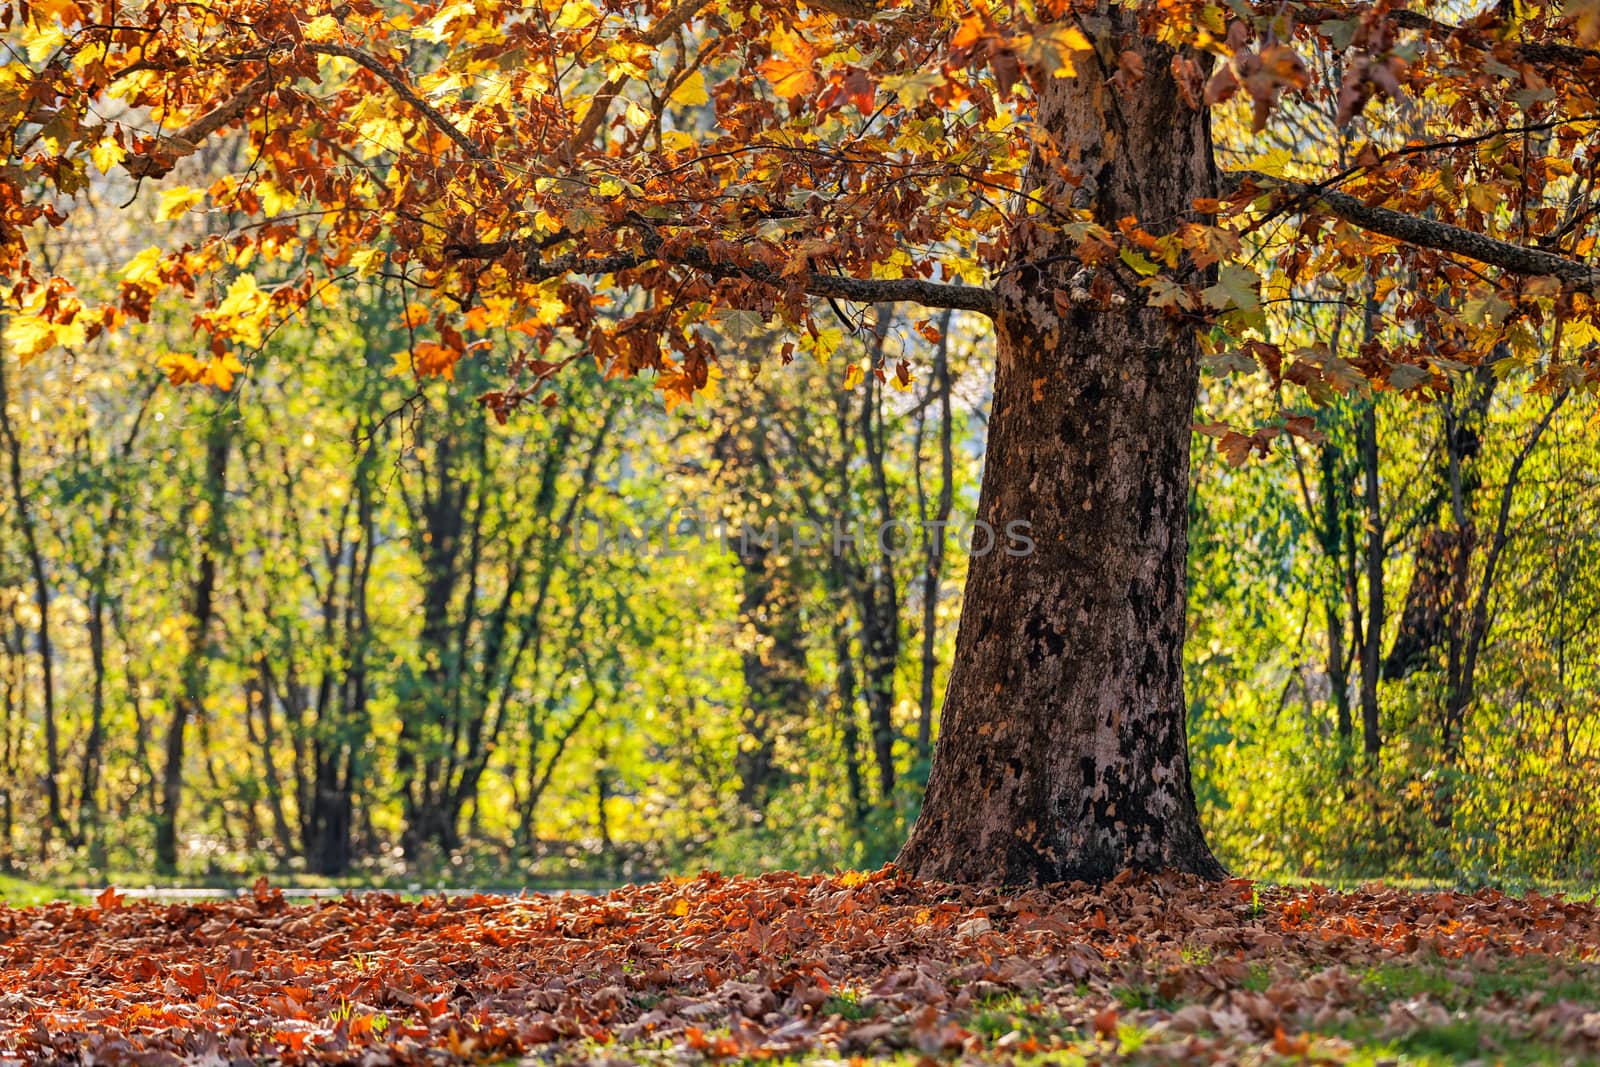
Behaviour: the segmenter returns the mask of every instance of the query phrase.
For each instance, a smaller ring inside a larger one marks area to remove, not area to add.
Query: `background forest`
[[[249,338],[255,360],[201,362],[190,307],[156,307],[146,328],[91,340],[32,336],[27,315],[7,320],[0,383],[0,867],[43,879],[155,871],[187,878],[272,872],[370,879],[594,883],[682,870],[875,866],[892,858],[915,814],[937,727],[971,534],[992,374],[980,319],[863,318],[836,308],[832,327],[801,338],[787,367],[769,357],[787,342],[740,313],[708,323],[724,356],[711,395],[669,407],[650,380],[606,382],[582,354],[500,332],[441,375],[413,336],[412,292],[379,248],[350,284]],[[1252,312],[1280,348],[1310,353],[1331,382],[1284,394],[1249,361],[1218,355],[1207,369],[1201,431],[1295,413],[1304,432],[1271,442],[1195,435],[1187,676],[1196,785],[1211,844],[1231,869],[1251,875],[1593,881],[1600,848],[1600,443],[1592,398],[1534,395],[1508,385],[1552,339],[1524,333],[1430,405],[1372,389],[1355,369],[1377,325],[1401,315],[1407,279],[1397,273],[1353,303],[1333,275],[1319,289],[1270,281]],[[57,263],[100,268],[106,292],[140,284],[155,245],[226,231],[237,222],[198,207],[205,185],[242,164],[197,154],[163,187],[135,193],[125,174],[100,176],[68,226],[39,237]],[[561,370],[555,403],[493,417],[508,365],[525,374]],[[259,322],[264,293],[244,274],[201,313]],[[832,525],[906,523],[888,554],[867,535],[832,551]],[[1294,151],[1342,152],[1360,129],[1317,140],[1330,117],[1305,114]],[[261,181],[275,225],[294,225],[297,194]],[[1256,170],[1284,169],[1291,148],[1254,143]],[[739,531],[773,523],[779,537],[739,549]]]

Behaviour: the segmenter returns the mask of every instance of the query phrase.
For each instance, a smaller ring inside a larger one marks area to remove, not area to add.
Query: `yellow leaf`
[[[1244,165],[1245,169],[1254,170],[1275,177],[1284,177],[1287,166],[1293,158],[1289,149],[1285,148],[1271,149],[1260,156],[1247,160]]]
[[[385,256],[381,250],[368,248],[356,251],[350,256],[349,263],[357,272],[358,276],[366,277],[376,272],[382,265]]]
[[[105,138],[94,144],[90,149],[91,162],[103,173],[108,173],[123,160],[124,154],[122,147],[113,139]]]
[[[126,281],[147,288],[153,288],[159,285],[162,254],[158,247],[149,247],[139,253],[122,268],[121,274]]]
[[[303,35],[306,40],[317,42],[326,42],[338,40],[341,34],[339,23],[332,15],[323,15],[311,20],[304,28]]]
[[[165,221],[173,219],[183,214],[205,197],[206,193],[204,189],[178,186],[162,192],[156,214],[157,221]]]
[[[245,368],[232,353],[228,353],[218,359],[212,360],[207,368],[207,376],[210,382],[219,389],[225,391],[230,389],[236,373],[242,373]]]
[[[295,204],[297,197],[295,193],[282,189],[269,180],[264,180],[257,184],[256,190],[261,200],[264,214],[268,217],[274,217]]]
[[[571,29],[588,24],[599,16],[592,5],[574,0],[563,4],[555,21],[555,28],[560,29]]]
[[[807,334],[801,338],[801,348],[813,353],[820,364],[826,365],[844,340],[843,329],[830,327],[818,330],[815,335]]]
[[[44,63],[66,39],[66,34],[60,24],[52,24],[45,26],[25,24],[22,31],[22,42],[30,60],[35,63]]]
[[[4,334],[5,348],[16,355],[23,365],[55,344],[55,326],[48,319],[26,314],[13,314],[7,324]]]
[[[1075,75],[1074,53],[1092,51],[1092,46],[1080,29],[1074,25],[1058,23],[1021,42],[1021,50],[1031,63],[1045,67],[1057,78],[1069,78]]]
[[[244,274],[236,278],[229,288],[227,295],[214,313],[221,318],[231,318],[247,316],[256,311],[266,300],[266,294],[260,290],[253,275]]]
[[[1134,249],[1124,247],[1119,251],[1120,259],[1139,274],[1147,277],[1157,273],[1159,267],[1148,259],[1144,254]]]
[[[260,290],[253,275],[241,274],[230,286],[226,297],[209,316],[221,332],[225,332],[252,346],[261,344],[262,326],[270,310],[268,294]]]
[[[670,102],[683,106],[697,106],[706,104],[710,100],[703,73],[696,70],[674,90],[670,97]]]
[[[861,383],[864,378],[864,371],[859,365],[852,363],[847,366],[844,387],[847,390],[851,390]]]
[[[475,5],[469,0],[458,0],[445,6],[432,18],[422,26],[413,31],[413,36],[418,39],[437,43],[456,39],[458,35],[471,25]],[[463,22],[463,26],[453,30],[450,24],[459,20]]]
[[[1467,198],[1471,206],[1482,212],[1489,213],[1495,211],[1502,201],[1502,196],[1497,190],[1491,187],[1479,184],[1472,184],[1467,187],[1466,192]]]
[[[653,118],[652,113],[636,101],[628,101],[624,113],[625,121],[633,128],[643,128],[649,125]]]
[[[366,143],[361,147],[364,157],[371,158],[385,151],[396,152],[404,148],[409,130],[385,106],[380,96],[375,94],[367,97],[348,117],[348,121],[355,125],[358,134]]]

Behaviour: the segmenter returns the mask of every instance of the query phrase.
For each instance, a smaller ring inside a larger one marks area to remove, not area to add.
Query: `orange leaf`
[[[780,97],[787,99],[810,94],[817,88],[820,79],[810,61],[783,57],[774,57],[761,64],[759,69]]]

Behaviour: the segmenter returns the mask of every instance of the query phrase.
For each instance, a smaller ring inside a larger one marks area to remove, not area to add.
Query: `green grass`
[[[1031,1038],[1042,1041],[1052,1036],[1060,1037],[1065,1044],[1081,1039],[1083,1035],[1079,1029],[1036,999],[1016,994],[1008,994],[985,1001],[964,1023],[965,1028],[994,1042],[1014,1031],[1023,1038]]]
[[[1512,1035],[1502,1028],[1466,1017],[1438,1025],[1423,1026],[1398,1037],[1385,1039],[1375,1036],[1375,1026],[1356,1024],[1342,1029],[1341,1034],[1353,1046],[1338,1055],[1337,1061],[1349,1067],[1377,1067],[1387,1064],[1397,1067],[1451,1067],[1470,1063],[1499,1065],[1503,1067],[1541,1067],[1590,1062],[1570,1049]],[[1317,1051],[1326,1051],[1332,1045],[1324,1040],[1317,1043]]]
[[[0,875],[0,901],[14,907],[25,907],[46,904],[57,901],[79,904],[90,904],[92,895],[79,892],[56,885],[33,882],[10,876]]]
[[[1564,1000],[1600,1006],[1600,963],[1562,962],[1531,958],[1518,961],[1503,961],[1493,969],[1473,969],[1444,963],[1421,965],[1384,964],[1370,969],[1362,976],[1362,986],[1381,999],[1392,1001],[1427,997],[1452,1010],[1463,1011],[1483,1006],[1495,999],[1519,999],[1539,992],[1546,1002]]]
[[[824,1017],[836,1015],[847,1021],[856,1022],[875,1017],[877,1009],[873,1005],[863,1002],[858,991],[848,990],[829,996],[818,1013]]]

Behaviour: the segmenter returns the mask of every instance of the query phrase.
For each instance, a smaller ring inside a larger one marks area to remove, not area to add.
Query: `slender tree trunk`
[[[856,709],[857,685],[848,613],[840,610],[833,625],[837,702],[847,790],[853,822],[858,828],[864,824],[868,807],[860,753],[860,732]],[[830,600],[834,599],[848,587],[849,581],[844,560],[836,556],[832,561],[828,575]]]
[[[1324,604],[1325,623],[1328,639],[1327,671],[1336,712],[1336,728],[1341,750],[1339,758],[1342,764],[1347,764],[1353,733],[1353,725],[1346,667],[1342,587],[1343,524],[1341,506],[1346,495],[1338,448],[1330,439],[1321,444],[1320,463],[1323,526],[1320,536],[1324,553],[1331,566],[1332,578]]]
[[[898,863],[922,878],[1022,883],[1105,879],[1125,869],[1175,868],[1218,878],[1223,872],[1204,840],[1189,776],[1182,669],[1189,454],[1199,348],[1193,330],[1132,297],[1126,306],[1072,305],[1065,298],[1080,267],[1073,241],[1053,228],[1026,220],[1016,234],[997,317],[998,365],[979,515],[999,530],[1017,520],[1030,522],[1035,551],[1011,556],[1001,543],[972,562],[941,734],[924,808]],[[1114,92],[1094,59],[1080,61],[1077,78],[1052,80],[1039,102],[1039,126],[1055,145],[1037,150],[1026,185],[1046,205],[1066,205],[1076,192],[1104,226],[1128,215],[1177,224],[1215,187],[1208,118],[1184,101],[1171,75],[1171,51],[1139,34],[1130,13],[1114,8],[1108,16],[1111,49],[1132,51],[1143,60],[1144,79],[1132,92]],[[1093,284],[1117,286],[1112,265]]]
[[[899,595],[892,554],[878,542],[877,532],[898,552],[902,550],[899,540],[905,533],[889,529],[894,517],[887,485],[881,385],[872,374],[867,376],[860,419],[860,432],[877,509],[878,531],[868,532],[867,545],[863,545],[858,588],[863,679],[880,801],[892,805],[896,778],[894,751],[898,733],[893,717],[896,700],[895,676],[900,654]],[[884,333],[881,326],[877,336],[874,363],[881,352]]]
[[[15,826],[15,807],[13,786],[18,780],[18,750],[17,737],[26,718],[26,683],[23,653],[25,647],[20,625],[14,624],[14,629],[0,628],[0,688],[4,688],[0,704],[3,708],[3,717],[0,721],[0,870],[11,871],[15,865],[13,838]],[[0,618],[8,617],[15,620],[13,595],[0,600]],[[10,639],[13,631],[17,640]]]
[[[294,840],[283,802],[282,780],[276,762],[277,735],[273,720],[273,699],[264,657],[257,659],[256,670],[246,682],[244,711],[247,730],[260,749],[263,766],[263,784],[273,825],[274,837],[281,859],[288,860],[295,852]],[[257,739],[252,724],[258,709],[261,717],[261,732]]]
[[[923,580],[921,671],[916,747],[918,760],[925,765],[931,759],[937,661],[938,609],[946,543],[945,527],[953,510],[954,477],[952,406],[952,381],[949,367],[948,336],[950,317],[948,313],[941,320],[941,337],[935,352],[933,367],[933,387],[939,403],[939,495],[931,526],[925,510],[922,516],[927,539]],[[920,448],[917,460],[920,469]]]
[[[91,721],[81,761],[80,790],[77,820],[77,839],[88,844],[91,853],[90,866],[97,869],[104,865],[104,844],[100,832],[99,782],[103,751],[105,708],[105,687],[107,671],[105,652],[106,637],[105,594],[97,575],[96,586],[90,593],[88,616],[88,633],[91,663]]]
[[[1369,767],[1377,764],[1381,748],[1378,690],[1383,654],[1382,640],[1386,616],[1386,606],[1383,567],[1385,554],[1385,526],[1383,521],[1378,463],[1379,459],[1375,402],[1369,401],[1363,405],[1358,424],[1359,452],[1363,473],[1363,493],[1367,542],[1365,557],[1365,574],[1367,589],[1366,633],[1361,652],[1360,691],[1362,718],[1363,752]]]
[[[54,652],[51,633],[52,607],[48,576],[24,479],[20,439],[11,420],[8,375],[4,366],[0,364],[0,430],[5,438],[12,491],[24,549],[29,565],[38,620],[36,633],[41,666],[43,723],[46,767],[43,781],[46,805],[46,818],[41,825],[41,854],[46,853],[54,831],[65,827],[60,788],[60,744],[54,684]]]
[[[218,570],[226,532],[224,522],[227,468],[231,445],[231,429],[223,412],[216,412],[207,439],[204,490],[209,509],[192,593],[190,646],[185,657],[181,691],[176,697],[166,739],[155,840],[157,868],[166,873],[176,872],[178,857],[177,831],[182,797],[185,754],[185,736],[188,725],[202,714],[207,679],[208,641],[214,611]]]
[[[787,783],[784,756],[804,727],[808,703],[805,634],[794,566],[782,546],[769,547],[753,542],[740,558],[742,591],[739,620],[745,647],[742,658],[746,705],[743,716],[745,735],[735,762],[740,781],[739,799],[742,806],[761,812],[774,792]]]

